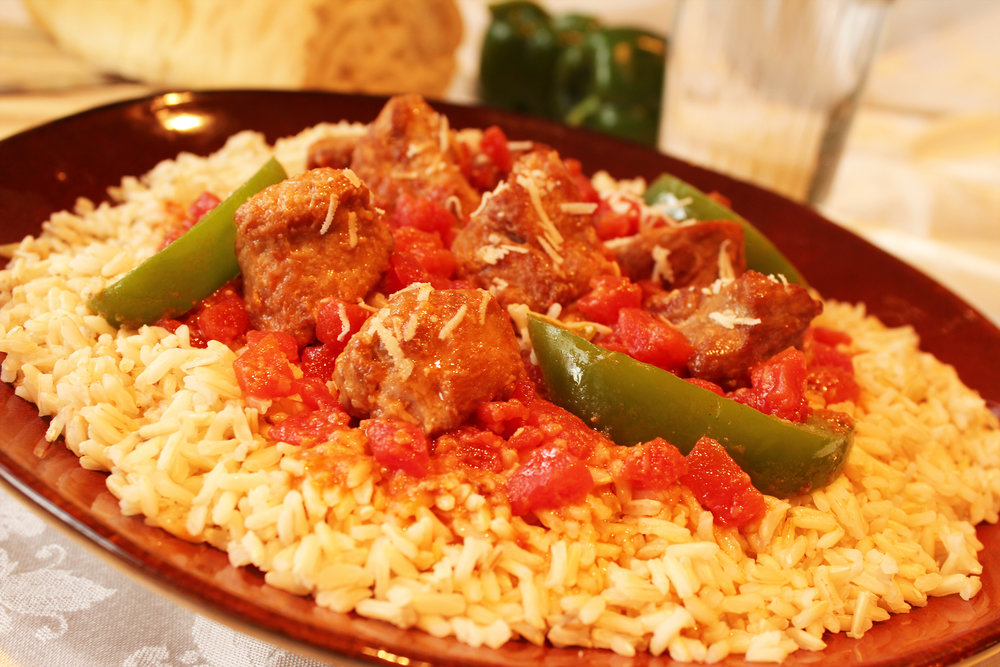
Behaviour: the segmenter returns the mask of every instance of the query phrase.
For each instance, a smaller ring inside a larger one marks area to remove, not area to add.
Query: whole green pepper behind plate
[[[604,26],[592,16],[576,14],[553,16],[534,3],[523,0],[513,0],[490,5],[491,19],[481,49],[479,92],[483,101],[492,106],[545,117],[575,126],[593,129],[652,146],[656,145],[665,65],[666,41],[663,36],[637,28]]]

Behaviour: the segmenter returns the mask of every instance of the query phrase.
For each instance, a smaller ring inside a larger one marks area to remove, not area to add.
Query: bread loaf
[[[430,96],[440,95],[449,84],[455,68],[455,52],[462,38],[462,19],[454,0],[139,0],[23,0],[38,25],[63,48],[109,72],[155,85],[192,88],[304,88],[376,93],[416,92]]]

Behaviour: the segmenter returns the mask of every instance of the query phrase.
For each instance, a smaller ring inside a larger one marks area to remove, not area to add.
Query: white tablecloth
[[[1000,323],[1000,72],[1000,3],[989,0],[898,0],[892,8],[885,40],[830,197],[822,209],[829,217],[855,230],[949,286],[994,320]],[[150,590],[57,528],[39,510],[0,487],[0,665],[128,665],[304,666],[319,664],[218,623]],[[0,0],[0,137],[91,106],[149,92],[143,84],[115,82],[55,49],[34,30],[18,0]],[[615,20],[647,20],[661,30],[669,24],[669,5],[641,0],[621,0],[610,10],[601,2],[552,0],[558,10],[574,6],[604,13]],[[480,0],[462,0],[470,26],[461,52],[462,64],[450,96],[459,101],[471,99],[476,46],[486,15]]]

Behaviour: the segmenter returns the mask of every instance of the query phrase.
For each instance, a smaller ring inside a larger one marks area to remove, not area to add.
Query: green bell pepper
[[[285,170],[276,159],[271,158],[251,177],[184,234],[121,278],[88,300],[88,307],[114,326],[135,328],[143,324],[151,324],[162,318],[182,314],[240,273],[234,250],[236,230],[233,216],[237,208],[258,191],[287,178]]]
[[[665,65],[666,41],[662,36],[636,28],[603,26],[593,17],[580,14],[551,15],[533,2],[512,0],[490,5],[491,18],[481,49],[479,88],[480,98],[488,105],[545,117],[651,145],[656,144]]]
[[[649,185],[644,195],[644,201],[650,206],[662,204],[682,206],[686,219],[703,220],[729,220],[738,222],[743,226],[745,241],[745,252],[748,268],[764,274],[783,275],[790,282],[807,286],[806,280],[794,266],[774,245],[770,240],[748,221],[727,207],[712,199],[692,185],[669,174],[662,174]]]
[[[490,5],[491,19],[484,37],[480,61],[479,96],[488,105],[534,115],[550,117],[552,112],[551,102],[553,71],[559,51],[550,15],[535,3],[523,0],[514,0]]]
[[[564,119],[569,125],[587,127],[649,145],[655,145],[657,141],[665,63],[666,43],[663,37],[641,29],[623,27],[599,29],[590,33],[585,42],[589,57],[590,85],[587,93],[565,114]]]
[[[660,368],[637,361],[624,354],[603,349],[533,314],[528,319],[529,336],[550,398],[620,445],[632,446],[660,436],[687,454],[701,436],[709,436],[721,444],[740,467],[748,473],[756,489],[781,498],[795,496],[827,485],[841,473],[853,440],[853,426],[830,417],[814,415],[802,425],[779,419],[693,384]]]

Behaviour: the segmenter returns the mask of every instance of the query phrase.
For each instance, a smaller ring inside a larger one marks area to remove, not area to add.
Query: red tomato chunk
[[[666,490],[687,472],[687,464],[684,455],[674,446],[660,437],[653,440],[631,447],[623,462],[621,473],[622,477],[633,489],[648,490]]]
[[[766,414],[800,423],[805,421],[809,413],[809,406],[806,394],[806,364],[803,352],[795,348],[788,348],[781,352],[753,367],[750,372],[752,387],[738,390],[733,393],[733,398]]]
[[[349,427],[350,417],[341,409],[324,409],[305,412],[289,416],[279,423],[271,427],[268,435],[272,439],[300,446],[310,446],[331,440],[335,432]]]
[[[321,343],[332,346],[339,352],[346,346],[350,337],[359,330],[370,314],[369,310],[357,304],[349,303],[339,299],[332,298],[323,302],[316,311],[316,337]]]
[[[588,319],[602,324],[613,325],[618,319],[620,311],[625,308],[640,308],[642,301],[642,290],[640,286],[633,283],[628,277],[605,276],[599,276],[592,279],[590,283],[591,290],[577,301],[577,305],[580,310]]]
[[[232,284],[227,284],[202,301],[193,319],[192,326],[197,329],[203,339],[208,340],[216,340],[230,346],[239,336],[246,333],[250,325],[249,317],[242,297]]]
[[[505,442],[500,436],[490,431],[485,431],[469,426],[464,426],[440,436],[435,440],[434,456],[439,462],[439,467],[445,471],[453,469],[459,465],[496,473],[501,472],[503,467],[502,454]]]
[[[594,483],[589,470],[582,461],[568,452],[553,446],[546,446],[533,450],[525,461],[515,470],[507,482],[507,491],[513,514],[523,516],[536,510],[557,508],[582,502],[593,487]]]
[[[390,470],[403,472],[415,477],[422,477],[427,474],[430,460],[428,439],[419,427],[414,424],[393,419],[373,419],[363,422],[362,426],[368,439],[370,449],[376,461]]]
[[[623,308],[618,314],[615,332],[620,343],[628,354],[639,361],[653,365],[677,374],[685,370],[694,349],[683,333],[671,324],[647,311],[637,308]]]
[[[247,348],[233,363],[234,370],[238,384],[245,395],[263,399],[272,399],[295,394],[294,374],[286,353],[282,347],[280,335],[271,331],[262,336]]]
[[[740,527],[761,519],[767,509],[763,495],[752,485],[749,475],[741,469],[718,442],[708,437],[702,437],[687,455],[686,460],[688,471],[680,480],[691,490],[702,505],[711,511],[719,523],[730,526]]]

